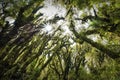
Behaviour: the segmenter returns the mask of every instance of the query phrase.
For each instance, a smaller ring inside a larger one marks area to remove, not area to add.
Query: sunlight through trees
[[[120,80],[120,34],[120,0],[0,0],[0,80]]]

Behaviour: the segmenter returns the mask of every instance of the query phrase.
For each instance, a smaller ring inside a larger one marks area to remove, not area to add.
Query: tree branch
[[[113,51],[107,48],[101,44],[93,41],[94,40],[92,40],[88,38],[83,34],[78,34],[74,28],[75,27],[72,21],[71,24],[71,28],[73,29],[71,29],[74,34],[76,37],[76,38],[81,39],[86,42],[90,44],[92,44],[90,45],[98,49],[107,55],[111,58],[113,59],[120,58],[120,57],[119,53]]]

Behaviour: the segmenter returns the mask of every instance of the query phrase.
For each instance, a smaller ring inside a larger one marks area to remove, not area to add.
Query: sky
[[[40,9],[37,14],[41,13],[45,14],[43,15],[43,19],[44,17],[46,20],[53,19],[55,15],[59,16],[60,17],[64,17],[66,14],[66,9],[62,6],[59,4],[55,5],[57,4],[53,4],[51,0],[47,0],[43,3],[45,4],[44,7],[45,8]],[[70,30],[69,30],[67,25],[68,23],[64,21],[61,21],[61,20],[57,22],[57,24],[58,26],[62,24],[61,28],[64,30],[63,35],[68,34],[70,34]],[[45,26],[44,31],[51,32],[53,28],[53,26],[49,23],[48,23],[43,26]]]
[[[57,15],[61,17],[64,17],[65,16],[67,12],[65,8],[66,7],[64,7],[59,4],[54,4],[53,5],[52,0],[45,0],[44,3],[44,7],[39,10],[36,14],[43,13],[43,16],[41,18],[44,20],[48,20],[54,18],[55,15]],[[61,25],[61,29],[63,29],[63,35],[71,35],[72,34],[70,30],[69,29],[68,25],[69,25],[68,21],[61,21],[61,20],[57,22],[57,25]],[[53,31],[54,27],[52,23],[46,23],[45,22],[43,31],[50,33]],[[76,24],[77,27],[76,28],[77,30],[85,28],[88,28],[89,24],[90,23],[81,24],[80,21],[77,21]],[[12,17],[8,17],[7,16],[6,21],[9,20],[10,23],[14,23],[14,19]],[[80,11],[76,13],[80,13],[77,15],[75,15],[75,17],[79,16],[84,12]],[[90,37],[93,37],[94,40],[97,40],[97,37],[93,36]],[[91,11],[92,15],[93,13],[92,12],[94,11]]]
[[[53,5],[52,0],[45,0],[44,5],[45,3],[44,8],[40,9],[37,13],[37,14],[42,13],[44,14],[42,18],[45,18],[47,20],[54,18],[54,17],[56,14],[61,17],[65,17],[65,16],[67,12],[65,8],[59,4],[54,4]],[[72,33],[69,29],[69,22],[67,21],[58,21],[57,24],[60,25],[61,25],[61,29],[64,31],[62,33],[64,37],[64,35],[72,36]],[[75,23],[76,27],[77,25],[76,30],[80,30],[85,29],[89,27],[89,23],[81,24],[81,22],[80,21],[76,21],[76,25]],[[45,28],[42,30],[49,33],[52,33],[53,28],[53,24],[49,23],[45,24],[44,25]],[[93,35],[88,37],[95,41],[100,37],[97,35]],[[76,17],[80,16],[81,14],[82,16],[83,11],[81,11],[77,12],[77,9],[76,12],[78,15],[73,15]],[[94,15],[93,10],[91,10],[91,14]],[[69,40],[72,42],[72,39]],[[87,12],[87,9],[86,10]]]
[[[61,17],[65,16],[66,13],[66,9],[62,6],[59,4],[54,4],[53,5],[52,0],[45,0],[44,3],[44,8],[41,9],[37,12],[40,13],[38,12],[44,13],[44,17],[48,19],[50,19],[54,17],[54,15],[58,14],[58,16],[63,16]]]

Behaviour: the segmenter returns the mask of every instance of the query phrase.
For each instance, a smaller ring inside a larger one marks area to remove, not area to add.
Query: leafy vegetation
[[[120,6],[120,1],[118,0],[60,0],[5,0],[1,0],[0,3],[0,80],[120,80],[120,35]],[[65,15],[59,15],[59,12],[54,15],[50,19],[45,16],[45,13],[42,13],[40,10],[44,8],[49,1],[55,6],[60,7],[66,11]]]

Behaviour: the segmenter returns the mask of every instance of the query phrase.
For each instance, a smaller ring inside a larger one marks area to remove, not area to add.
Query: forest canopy
[[[0,80],[120,80],[120,34],[120,0],[0,0]]]

